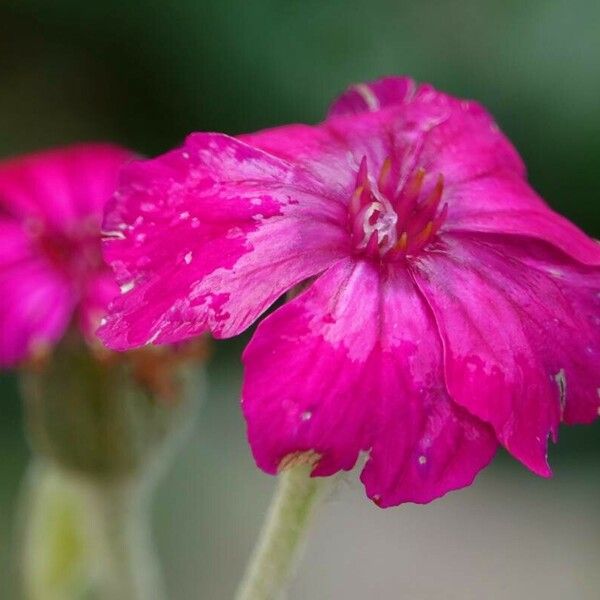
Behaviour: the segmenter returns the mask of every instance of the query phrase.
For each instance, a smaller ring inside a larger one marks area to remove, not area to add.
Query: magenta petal
[[[131,152],[108,144],[84,144],[44,151],[4,161],[0,164],[0,209],[20,220],[38,220],[54,230],[65,231],[81,219],[92,218],[94,224],[99,225],[102,208],[115,189],[118,169],[132,157]]]
[[[353,150],[342,137],[336,135],[325,127],[316,127],[300,124],[296,124],[264,130],[250,134],[241,135],[238,139],[246,143],[283,159],[310,173],[310,177],[319,181],[326,195],[331,197],[340,202],[345,203],[353,190],[354,174],[348,167],[348,156],[352,154]],[[356,160],[360,161],[362,154]]]
[[[0,217],[0,269],[5,269],[21,262],[29,260],[34,257],[30,241],[24,231],[24,225],[12,219],[8,219]]]
[[[548,316],[545,328],[535,340],[536,346],[549,371],[553,374],[559,393],[563,410],[562,419],[566,424],[589,423],[597,419],[600,413],[600,319],[600,274],[597,269],[576,264],[557,251],[538,243],[531,242],[512,249],[514,256],[525,266],[534,269],[550,279],[549,290],[545,303],[554,314]]]
[[[385,423],[374,440],[370,458],[361,476],[369,496],[381,507],[394,506],[404,502],[426,503],[442,496],[450,491],[469,486],[479,472],[489,464],[499,445],[492,429],[450,400],[445,390],[431,388],[424,391],[405,381],[402,390],[407,396],[396,398],[390,404]]]
[[[95,340],[96,336],[96,332],[106,314],[107,308],[109,304],[119,293],[119,288],[115,281],[112,273],[108,270],[97,273],[86,282],[82,291],[80,301],[77,310],[77,318],[80,330],[88,340]]]
[[[501,132],[491,116],[478,103],[457,98],[441,92],[426,84],[416,87],[412,80],[402,77],[392,77],[352,86],[332,107],[326,124],[341,130],[355,128],[363,121],[378,114],[380,119],[387,122],[387,138],[394,140],[391,144],[405,168],[423,168],[436,177],[441,174],[448,185],[503,171],[524,175],[525,168],[518,154],[510,142]],[[362,137],[370,140],[383,135],[372,133]]]
[[[600,342],[597,322],[594,331],[577,309],[580,295],[570,284],[566,269],[564,279],[552,276],[550,272],[532,268],[517,258],[523,249],[518,239],[505,236],[495,243],[482,235],[479,240],[446,233],[444,245],[419,259],[417,275],[419,283],[433,310],[444,339],[447,384],[453,399],[483,420],[493,425],[500,441],[516,457],[538,474],[550,475],[547,459],[547,438],[556,437],[559,423],[571,395],[575,394],[573,401],[588,403],[600,386],[597,370]],[[592,305],[588,294],[589,319],[598,315],[598,300]],[[582,352],[582,342],[591,352],[587,358]],[[582,390],[587,387],[587,393],[581,398]]]
[[[388,114],[380,113],[366,113],[357,118],[331,119],[318,126],[294,125],[276,128],[240,136],[243,141],[286,160],[295,165],[297,169],[319,183],[323,195],[346,206],[355,188],[357,174],[364,159],[371,170],[376,173],[386,158],[396,153],[394,128],[398,122]]]
[[[44,260],[36,255],[20,223],[0,217],[0,367],[9,367],[26,358],[32,353],[53,344],[62,334],[67,325],[72,308],[73,298],[66,281],[56,274]]]
[[[41,259],[31,259],[8,268],[3,266],[0,275],[0,367],[10,367],[38,351],[42,351],[53,345],[63,334],[71,317],[74,301],[73,295],[66,281],[61,280]]]
[[[415,100],[401,110],[401,129],[403,137],[408,140],[418,132],[414,142],[415,150],[415,166],[419,166],[435,176],[443,175],[446,187],[491,174],[508,172],[518,176],[524,176],[525,168],[518,154],[510,142],[501,132],[490,115],[476,103],[459,100],[433,90],[416,96]]]
[[[523,179],[507,173],[500,176],[478,178],[446,189],[449,206],[448,216],[444,229],[457,231],[486,232],[521,235],[549,242],[582,263],[592,265],[600,265],[600,244],[587,236],[568,220],[551,210],[548,206],[528,185]]]
[[[356,174],[363,157],[367,157],[370,172],[377,172],[388,158],[401,167],[395,175],[399,182],[404,182],[416,168],[424,168],[434,183],[441,174],[447,186],[500,172],[523,177],[525,170],[522,161],[510,142],[501,132],[490,115],[478,103],[458,99],[438,91],[425,84],[414,90],[412,81],[401,78],[391,78],[368,84],[362,84],[351,89],[341,100],[340,110],[334,108],[325,122],[315,128],[301,125],[278,128],[243,136],[244,141],[306,167],[333,193],[340,191],[346,202],[352,192]],[[361,95],[356,89],[380,95],[376,109],[359,109]],[[347,102],[358,106],[342,109]]]
[[[376,371],[367,368],[376,335],[377,320],[378,274],[366,263],[347,259],[337,264],[320,277],[305,293],[276,311],[262,322],[244,353],[245,376],[242,394],[244,413],[248,423],[249,438],[258,465],[268,472],[276,472],[283,458],[292,452],[314,450],[323,455],[318,468],[321,474],[352,468],[360,451],[368,448],[374,412],[366,398],[376,399],[379,388]],[[356,310],[351,307],[359,300]]]
[[[110,347],[120,349],[152,342],[161,343],[178,341],[208,330],[218,337],[235,335],[246,328],[283,293],[298,283],[320,272],[348,250],[344,205],[322,194],[321,184],[288,162],[230,137],[219,134],[196,134],[189,137],[184,147],[153,160],[135,163],[124,170],[121,187],[108,209],[105,225],[105,256],[116,272],[124,293],[111,307],[112,317],[99,334]]]
[[[360,113],[377,111],[391,106],[404,104],[413,98],[417,88],[415,81],[408,77],[397,77],[393,76],[384,78],[371,82],[355,84],[349,87],[333,104],[328,113],[328,117],[355,115]]]
[[[132,157],[132,152],[107,144],[84,144],[45,151],[0,161],[0,365],[9,366],[55,343],[63,334],[77,307],[86,335],[97,324],[110,296],[117,294],[108,268],[102,261],[100,251],[100,225],[104,203],[115,191],[118,169]],[[101,292],[96,282],[105,281]]]
[[[258,465],[273,474],[288,454],[313,450],[321,456],[314,475],[326,475],[354,466],[360,451],[372,451],[362,476],[370,497],[383,507],[406,501],[425,502],[470,483],[477,472],[491,460],[497,444],[491,429],[452,403],[445,392],[439,337],[417,292],[404,271],[397,271],[382,275],[372,263],[343,260],[318,279],[308,291],[275,312],[261,324],[243,356],[246,369],[243,393],[243,408],[248,425],[249,439]]]

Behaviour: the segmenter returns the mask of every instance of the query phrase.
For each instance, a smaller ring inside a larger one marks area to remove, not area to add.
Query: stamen
[[[411,239],[411,252],[414,253],[418,251],[422,246],[426,242],[430,239],[433,228],[433,224],[430,220],[423,229],[413,237]]]
[[[405,198],[416,199],[420,193],[422,185],[426,172],[423,167],[419,167],[416,171],[412,179],[408,182],[407,187],[405,194],[404,193]]]
[[[392,172],[392,161],[390,157],[385,159],[385,160],[380,170],[378,181],[378,187],[381,193],[387,196],[390,190],[389,190],[392,178],[391,176]]]
[[[356,187],[363,186],[368,183],[368,172],[367,157],[363,155],[359,168],[357,175],[356,183]]]
[[[425,175],[425,170],[421,167],[415,171],[415,173],[412,178],[408,181],[404,189],[400,191],[400,192],[395,199],[394,204],[400,222],[405,222],[410,216],[418,200]]]
[[[442,209],[435,218],[433,222],[433,228],[431,234],[432,236],[436,234],[439,230],[445,221],[448,213],[448,205],[446,202],[442,208]]]
[[[396,249],[401,251],[402,253],[406,250],[408,242],[408,235],[406,231],[404,231],[401,236],[399,241],[396,246]]]
[[[437,234],[446,219],[448,208],[447,203],[439,210],[444,188],[444,180],[442,174],[438,175],[434,186],[424,199],[420,200],[426,175],[424,167],[416,168],[405,184],[392,199],[391,192],[397,184],[395,180],[397,175],[392,158],[388,156],[382,163],[376,183],[369,179],[367,160],[364,156],[360,163],[356,179],[356,186],[349,203],[349,226],[356,250],[368,256],[392,261],[416,254]]]
[[[362,185],[357,187],[352,196],[350,203],[349,209],[350,217],[353,218],[357,215],[360,209],[361,201],[360,203],[362,193],[363,193],[364,188]]]
[[[411,237],[423,230],[424,226],[435,217],[441,198],[443,190],[443,177],[440,175],[437,180],[435,187],[425,200],[418,205],[408,227],[408,232]]]
[[[439,204],[442,195],[444,182],[443,175],[439,174],[436,184],[433,190],[426,200],[424,201],[423,206],[431,206],[435,211]]]

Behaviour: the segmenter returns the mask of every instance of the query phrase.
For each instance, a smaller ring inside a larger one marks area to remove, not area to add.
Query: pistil
[[[446,203],[440,208],[444,187],[443,175],[439,174],[433,189],[426,195],[422,194],[427,173],[423,167],[417,168],[400,189],[396,191],[396,170],[390,157],[386,158],[382,164],[376,181],[369,177],[367,158],[363,157],[358,170],[355,190],[350,201],[349,210],[349,226],[356,251],[373,258],[379,258],[393,261],[418,254],[434,238],[445,221],[448,208]]]

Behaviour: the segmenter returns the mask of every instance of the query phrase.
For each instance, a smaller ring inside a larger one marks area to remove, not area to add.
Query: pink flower
[[[483,108],[404,78],[391,78],[353,87],[335,103],[326,121],[318,126],[293,125],[234,138],[220,134],[192,134],[182,148],[124,169],[120,190],[108,211],[106,254],[128,292],[118,298],[101,336],[113,348],[179,341],[209,330],[218,338],[241,333],[287,291],[301,292],[263,320],[244,354],[243,408],[257,465],[272,474],[296,452],[319,455],[313,474],[326,475],[352,468],[361,452],[369,454],[361,476],[369,496],[382,507],[407,501],[426,502],[470,483],[501,445],[535,473],[548,477],[547,438],[556,438],[559,423],[587,423],[597,417],[600,403],[600,245],[553,211],[528,187],[519,155]]]
[[[9,366],[49,348],[60,339],[74,316],[85,335],[93,334],[109,300],[119,293],[110,271],[103,262],[100,250],[100,227],[103,205],[115,190],[118,170],[132,155],[127,150],[107,145],[82,145],[24,156],[0,162],[0,366]]]

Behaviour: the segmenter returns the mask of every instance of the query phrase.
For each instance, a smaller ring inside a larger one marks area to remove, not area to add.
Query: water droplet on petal
[[[120,290],[123,295],[124,294],[132,290],[133,289],[135,284],[133,280],[120,285]]]

